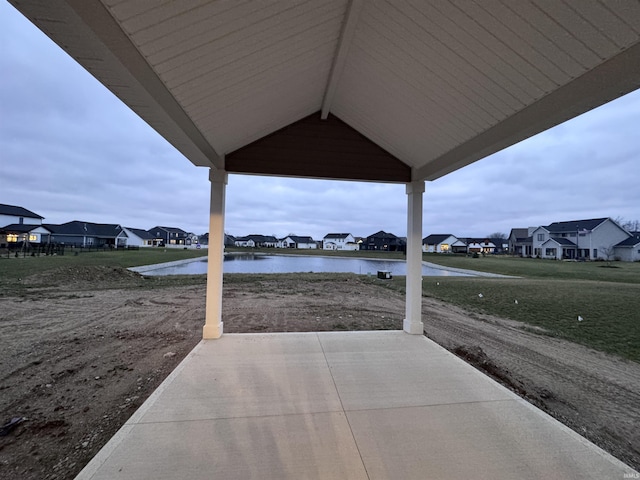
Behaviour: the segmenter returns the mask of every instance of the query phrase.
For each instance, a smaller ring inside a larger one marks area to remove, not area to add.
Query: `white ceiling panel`
[[[157,0],[10,0],[24,14],[197,165],[224,168],[224,156],[256,140],[322,110],[322,119],[331,113],[410,167],[413,180],[434,179],[640,87],[640,2],[633,0],[202,0],[163,1]]]

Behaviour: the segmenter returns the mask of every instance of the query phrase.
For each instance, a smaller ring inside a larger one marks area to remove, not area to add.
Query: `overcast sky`
[[[148,229],[156,225],[175,226],[200,234],[208,230],[209,188],[208,170],[194,166],[12,7],[1,0],[0,4],[0,203],[24,206],[44,217],[47,224],[78,220]],[[542,225],[557,221],[611,216],[634,220],[640,217],[640,90],[438,180],[425,184],[423,234],[450,233],[460,236],[485,236],[496,231],[508,233],[511,228]],[[234,235],[257,233],[281,236],[293,233],[321,239],[328,232],[349,232],[363,237],[382,229],[403,237],[406,233],[406,198],[404,185],[397,185],[229,175],[225,231]]]

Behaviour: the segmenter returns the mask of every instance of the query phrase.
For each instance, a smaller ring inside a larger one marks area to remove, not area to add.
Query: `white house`
[[[48,243],[52,231],[41,225],[25,224],[11,224],[4,227],[0,228],[0,246],[5,246],[12,243],[23,242],[35,244],[44,243]]]
[[[630,237],[617,244],[614,248],[614,258],[623,261],[640,261],[640,231],[630,232]]]
[[[496,250],[496,246],[491,239],[467,238],[465,240],[467,244],[467,253],[479,253],[488,254],[492,253]]]
[[[423,239],[422,244],[422,250],[426,253],[466,253],[467,246],[465,242],[450,234],[431,234]]]
[[[532,231],[532,239],[533,255],[541,258],[556,259],[578,259],[582,258],[590,260],[611,258],[616,246],[629,238],[631,234],[625,230],[610,218],[577,220],[562,222],[555,222],[547,226],[541,226]]]
[[[40,225],[42,224],[43,217],[25,208],[18,206],[4,204],[0,204],[0,227],[13,224]]]
[[[128,227],[123,227],[122,234],[116,240],[118,245],[135,246],[141,247],[150,246],[154,246],[155,236],[146,230]]]
[[[322,245],[323,250],[347,250],[351,251],[358,250],[359,247],[354,236],[349,233],[329,233],[323,238]]]
[[[317,242],[309,236],[302,236],[290,235],[278,241],[278,247],[281,248],[312,249],[317,249]]]

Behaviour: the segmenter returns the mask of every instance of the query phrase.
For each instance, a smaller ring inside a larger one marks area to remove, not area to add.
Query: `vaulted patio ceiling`
[[[533,0],[529,1],[469,0],[328,0],[272,1],[10,0],[12,4],[195,164],[234,172],[401,182],[435,179],[640,87],[640,2],[633,0]],[[369,158],[353,154],[354,150],[377,153]],[[290,142],[292,128],[299,133],[298,141]],[[305,156],[305,144],[316,152]],[[327,119],[328,128],[322,128],[320,119]]]

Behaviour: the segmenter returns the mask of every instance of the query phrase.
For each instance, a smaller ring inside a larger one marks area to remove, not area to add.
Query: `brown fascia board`
[[[226,155],[225,168],[228,173],[236,173],[330,179],[402,183],[411,182],[411,168],[406,164],[357,131],[334,115],[329,114],[326,120],[321,120],[321,112],[317,112],[234,151]]]

